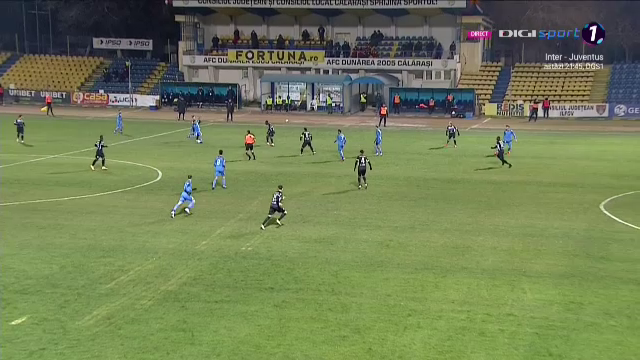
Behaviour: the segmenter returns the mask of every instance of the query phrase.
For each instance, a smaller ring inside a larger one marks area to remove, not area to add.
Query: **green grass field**
[[[614,195],[639,189],[638,134],[552,133],[517,131],[519,140],[510,159],[513,169],[501,168],[489,149],[499,131],[462,131],[458,148],[436,149],[445,142],[444,131],[385,129],[382,158],[373,156],[374,128],[346,127],[348,161],[338,162],[334,128],[310,126],[318,154],[299,157],[299,126],[276,124],[276,148],[264,146],[264,125],[212,125],[204,127],[204,145],[186,139],[188,125],[171,122],[125,122],[126,136],[113,136],[114,120],[27,118],[26,146],[15,142],[14,117],[0,116],[1,204],[97,194],[149,183],[159,176],[152,168],[113,161],[120,160],[151,166],[163,172],[160,181],[127,191],[79,199],[0,206],[2,245],[2,358],[7,359],[598,359],[638,359],[640,348],[640,231],[605,217],[597,205]],[[284,184],[288,214],[283,226],[259,230],[277,184]],[[193,216],[168,217],[188,175],[192,173],[197,201]],[[626,221],[640,226],[640,197],[639,193],[611,201],[606,209]],[[106,149],[108,171],[89,171],[94,150],[76,152],[91,147],[101,133],[109,144],[134,139]],[[357,191],[353,160],[361,147],[370,155],[369,190]],[[211,191],[212,164],[218,149],[226,151],[228,189]],[[258,136],[257,161],[244,161],[243,134],[249,127]],[[40,158],[70,152],[67,157]]]

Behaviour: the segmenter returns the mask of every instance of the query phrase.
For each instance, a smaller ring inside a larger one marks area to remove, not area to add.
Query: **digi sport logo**
[[[622,116],[626,115],[627,111],[627,107],[625,105],[619,104],[621,105],[617,105],[614,109],[614,114],[617,116]]]

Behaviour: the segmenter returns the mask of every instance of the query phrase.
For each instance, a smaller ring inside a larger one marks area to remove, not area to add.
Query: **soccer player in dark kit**
[[[265,125],[267,126],[266,139],[268,145],[273,147],[275,145],[274,143],[275,129],[272,124],[269,123],[269,121],[265,120]]]
[[[96,151],[95,158],[91,165],[91,170],[95,170],[94,166],[95,166],[96,162],[100,159],[102,160],[102,170],[107,170],[107,168],[105,165],[105,161],[106,161],[103,149],[107,147],[104,143],[103,137],[104,136],[100,135],[99,141],[95,143]]]
[[[364,156],[364,150],[360,150],[360,155],[356,159],[354,166],[354,171],[358,170],[358,189],[362,189],[362,183],[363,181],[366,190],[368,186],[366,178],[367,164],[372,171],[372,166],[369,160],[365,154]]]
[[[282,225],[281,220],[287,215],[287,211],[284,208],[282,202],[284,199],[283,190],[283,186],[279,184],[277,191],[274,193],[267,217],[265,219],[261,225],[261,229],[265,231],[265,226],[273,216],[276,213],[281,213],[280,217],[276,221],[277,225]]]
[[[14,122],[15,127],[16,125],[17,135],[16,142],[19,142],[24,143],[24,132],[25,124],[22,118],[22,115],[19,115],[17,119]]]
[[[312,134],[308,131],[306,127],[305,128],[300,137],[300,140],[303,141],[300,152],[300,155],[303,155],[304,147],[305,149],[308,145],[314,156],[316,153],[311,143],[312,141]]]
[[[504,159],[504,144],[501,140],[500,136],[499,135],[496,139],[496,145],[491,147],[493,150],[494,148],[496,152],[496,156],[501,160],[503,167],[506,163],[511,169],[512,165]]]
[[[454,147],[457,147],[456,135],[457,133],[457,136],[461,136],[459,130],[451,123],[453,122],[449,122],[449,123],[446,130],[446,135],[448,136],[447,141],[445,145],[445,147],[447,147],[451,139],[453,139],[454,145]]]

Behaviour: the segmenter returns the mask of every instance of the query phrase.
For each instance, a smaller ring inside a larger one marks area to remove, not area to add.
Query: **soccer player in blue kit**
[[[214,162],[215,172],[215,176],[214,180],[212,184],[212,190],[215,190],[216,184],[219,176],[222,180],[222,185],[223,189],[226,189],[226,180],[225,176],[226,166],[226,162],[223,156],[223,150],[219,150],[219,154],[217,158],[216,158]]]
[[[190,215],[192,210],[195,205],[195,200],[192,196],[192,192],[196,190],[196,189],[192,187],[192,176],[188,174],[188,178],[184,185],[179,202],[175,205],[171,212],[171,218],[174,218],[177,211],[184,202],[189,202],[188,208],[185,208],[185,214]]]
[[[375,150],[376,152],[375,156],[382,156],[383,154],[381,147],[382,139],[382,133],[380,128],[378,124],[376,127]]]
[[[517,138],[515,132],[511,129],[509,125],[506,125],[506,128],[504,132],[504,141],[507,147],[507,153],[509,156],[512,148],[512,142],[515,140],[517,143]]]
[[[121,133],[119,134],[123,134],[123,121],[121,111],[118,112],[117,121],[117,125],[115,131],[114,129],[114,134]]]
[[[341,157],[341,161],[344,161],[344,148],[347,142],[346,139],[345,135],[342,133],[340,129],[338,129],[338,134],[336,140],[333,142],[338,144],[338,150]]]
[[[202,144],[202,135],[200,127],[200,119],[198,119],[194,126],[194,134],[196,138],[196,142],[199,144]]]
[[[190,133],[187,138],[189,139],[195,137],[195,132],[196,120],[195,116],[196,115],[192,116],[192,121],[190,131]]]

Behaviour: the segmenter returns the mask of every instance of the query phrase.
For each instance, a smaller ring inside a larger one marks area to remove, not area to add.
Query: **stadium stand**
[[[420,36],[385,36],[379,40],[372,42],[371,37],[357,37],[355,43],[349,45],[348,57],[408,58],[415,57],[422,58],[442,58],[450,55],[450,51],[444,49],[443,45],[432,37]],[[345,57],[343,48],[337,49],[330,38],[322,42],[316,37],[306,41],[284,37],[284,50],[304,50],[325,51],[325,57]],[[212,48],[210,54],[216,56],[225,56],[229,49],[252,49],[251,40],[247,37],[242,37],[234,44],[232,36],[224,36],[219,38],[219,45],[216,49]],[[277,49],[277,39],[268,39],[264,36],[259,39],[258,49]],[[327,43],[333,44],[332,48],[327,47]]]
[[[0,78],[20,59],[20,55],[7,52],[4,52],[0,53]]]
[[[153,72],[147,79],[143,85],[139,89],[139,93],[143,95],[147,95],[152,93],[155,88],[156,84],[160,82],[168,67],[167,63],[158,63],[157,67]]]
[[[502,65],[496,61],[492,63],[483,63],[480,68],[479,72],[463,72],[458,83],[458,88],[472,88],[476,90],[476,94],[480,103],[488,103],[494,91],[495,86],[502,69]]]
[[[620,103],[629,102],[637,103],[640,99],[640,91],[637,87],[637,84],[640,79],[640,64],[635,64],[627,63],[621,64],[617,63],[612,65],[609,88],[608,101]]]
[[[592,88],[590,100],[591,103],[603,103],[607,102],[607,95],[609,91],[609,85],[611,74],[611,65],[605,65],[603,69],[596,70],[594,75]]]
[[[0,83],[9,85],[13,84],[16,88],[34,90],[63,91],[71,92],[77,90],[88,79],[91,74],[102,62],[102,58],[93,57],[60,56],[44,55],[24,55],[18,60],[4,76],[0,79]]]
[[[104,73],[104,70],[109,68],[111,66],[112,60],[108,59],[104,59],[103,63],[95,69],[93,73],[92,73],[87,81],[81,86],[80,90],[83,92],[89,92],[96,83],[101,81]]]
[[[129,93],[129,82],[126,65],[127,61],[131,61],[131,86],[134,93],[138,91],[151,75],[158,68],[158,60],[152,59],[114,59],[110,66],[107,70],[108,76],[104,76],[91,87],[90,91],[96,92],[102,90],[108,93]]]
[[[512,78],[504,100],[509,101],[531,101],[535,99],[541,100],[547,97],[553,102],[570,103],[579,103],[588,102],[591,94],[591,88],[593,84],[594,71],[576,70],[552,70],[544,69],[542,63],[525,63],[521,64],[516,64],[512,73]]]
[[[181,72],[176,64],[169,64],[165,72],[162,76],[161,80],[155,84],[151,92],[152,95],[160,95],[160,82],[184,82],[184,74]]]
[[[493,92],[489,101],[491,103],[503,103],[504,99],[511,80],[511,67],[503,67],[500,72],[494,88]]]

